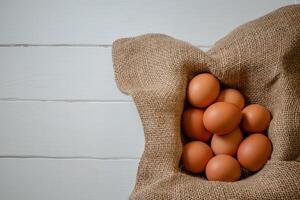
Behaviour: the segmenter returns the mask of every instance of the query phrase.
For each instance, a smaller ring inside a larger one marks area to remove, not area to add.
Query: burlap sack
[[[135,188],[129,199],[153,200],[161,199],[300,199],[300,162],[296,161],[300,148],[300,5],[295,5],[282,8],[239,27],[218,42],[206,53],[187,43],[162,34],[151,34],[116,40],[113,45],[113,58],[116,82],[121,91],[132,96],[141,118],[144,129],[145,141],[145,148],[139,164]],[[195,75],[202,72],[211,72],[226,86],[239,89],[245,96],[249,103],[258,103],[264,105],[271,111],[273,118],[267,133],[273,144],[273,152],[270,160],[260,172],[236,182],[229,183],[208,181],[202,178],[189,175],[183,172],[179,166],[182,148],[180,121],[184,106],[187,83]]]

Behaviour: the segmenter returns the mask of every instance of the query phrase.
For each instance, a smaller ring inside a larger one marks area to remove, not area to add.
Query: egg
[[[272,150],[272,146],[270,141],[265,135],[257,133],[249,135],[246,139],[242,141],[238,149],[237,156],[237,158],[240,164],[246,169],[250,171],[255,172],[261,169],[265,164],[269,158],[271,154]]]
[[[207,179],[211,181],[220,181],[231,182],[239,180],[239,179],[241,175],[241,169],[239,164],[237,160],[230,156],[228,155],[222,154],[216,156],[209,160],[209,161],[206,167],[205,172]]]
[[[241,131],[239,127],[236,127],[233,131],[228,134],[224,135],[218,135],[214,134],[211,141],[211,147],[214,153],[214,154],[218,155],[219,154],[227,154],[233,156],[235,156],[237,152],[239,145],[241,142],[243,138],[242,132]]]
[[[264,107],[258,104],[253,104],[246,106],[242,111],[242,120],[241,125],[242,129],[248,133],[255,133],[253,132],[263,133],[268,127],[270,123],[271,119],[271,115],[269,111]]]
[[[190,104],[196,107],[202,108],[208,106],[216,100],[219,94],[220,90],[220,85],[218,79],[216,78],[212,75],[208,73],[203,73],[194,77],[190,82],[187,89],[187,98]]]
[[[228,88],[230,89],[225,89],[221,91],[217,99],[218,102],[226,102],[231,103],[235,105],[241,109],[242,110],[244,108],[245,104],[245,100],[243,96],[239,91],[235,89],[232,89]]]
[[[203,122],[203,118],[204,110],[195,108],[188,108],[183,112],[182,119],[182,126],[184,134],[189,138],[193,140],[207,141],[211,138],[212,134],[213,133],[211,133],[205,129]]]
[[[205,111],[203,117],[203,122],[206,129],[210,132],[219,135],[224,135],[229,133],[234,130],[233,129],[237,127],[240,122],[242,114],[241,115],[241,110],[236,106],[230,103],[224,102],[218,102],[209,106]]]
[[[211,149],[206,143],[199,141],[193,141],[184,145],[181,159],[184,167],[187,171],[194,173],[199,173],[204,172],[207,162],[213,157],[213,153]]]

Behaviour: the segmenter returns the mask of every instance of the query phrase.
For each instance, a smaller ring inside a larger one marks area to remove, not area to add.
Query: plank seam
[[[0,47],[95,47],[110,48],[113,46],[109,44],[27,44],[23,43],[21,44],[0,44]]]
[[[88,156],[52,156],[34,155],[0,155],[0,159],[21,159],[69,159],[73,160],[77,159],[79,160],[83,159],[100,160],[140,160],[140,157],[106,157]]]
[[[0,44],[0,47],[95,47],[106,48],[110,48],[113,46],[110,44],[31,44],[21,43],[19,44]],[[209,48],[213,45],[195,45],[196,47],[201,48]]]
[[[107,100],[102,100],[84,99],[35,99],[11,98],[0,98],[0,103],[1,101],[4,102],[58,102],[75,103],[131,103],[134,101],[132,100],[115,100],[111,99]]]

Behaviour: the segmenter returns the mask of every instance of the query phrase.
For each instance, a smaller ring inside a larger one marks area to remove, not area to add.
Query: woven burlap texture
[[[216,43],[207,53],[187,43],[162,34],[149,34],[136,37],[119,39],[114,42],[112,50],[116,82],[119,89],[124,93],[132,96],[140,116],[144,128],[145,146],[139,165],[135,187],[129,198],[143,200],[196,199],[300,199],[300,162],[295,161],[300,151],[300,4],[281,8],[255,20],[238,27],[228,35]],[[272,142],[273,150],[271,158],[262,170],[253,175],[239,181],[230,183],[209,181],[197,176],[191,176],[183,172],[179,166],[182,148],[180,121],[185,102],[187,84],[190,79],[201,72],[209,72],[215,75],[225,86],[235,88],[241,91],[249,103],[258,103],[267,107],[271,112],[273,118],[268,130],[268,135]],[[198,26],[202,24],[194,24]]]

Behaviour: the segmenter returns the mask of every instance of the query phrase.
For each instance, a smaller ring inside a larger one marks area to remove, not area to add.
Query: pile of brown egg
[[[189,140],[183,147],[181,161],[184,168],[189,173],[205,175],[208,180],[213,181],[236,181],[240,179],[241,175],[241,167],[251,172],[257,172],[263,167],[271,155],[272,149],[271,141],[268,138],[265,133],[271,121],[271,114],[264,106],[257,104],[252,104],[245,106],[245,101],[244,97],[238,90],[229,88],[221,90],[219,80],[211,74],[207,73],[203,73],[194,77],[190,82],[187,89],[187,98],[189,105],[184,111],[182,117],[182,126],[183,132]]]

